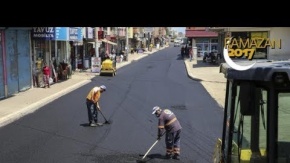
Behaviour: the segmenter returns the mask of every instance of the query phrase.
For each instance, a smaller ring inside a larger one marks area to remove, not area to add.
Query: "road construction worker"
[[[152,114],[155,114],[158,119],[158,138],[156,139],[160,140],[165,131],[165,133],[166,155],[164,156],[168,159],[175,159],[179,160],[180,158],[180,135],[182,127],[181,126],[177,118],[173,112],[171,110],[167,109],[162,109],[158,106],[154,106],[156,107],[153,107],[153,111]]]
[[[94,126],[98,126],[98,110],[100,110],[99,102],[100,96],[101,98],[101,93],[102,93],[107,90],[105,85],[100,85],[102,86],[97,86],[91,89],[86,98],[86,103],[88,114],[89,125],[93,127]]]

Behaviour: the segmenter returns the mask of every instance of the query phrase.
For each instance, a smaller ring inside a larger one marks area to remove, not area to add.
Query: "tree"
[[[167,36],[170,35],[170,32],[168,27],[164,27],[166,28],[166,34]]]

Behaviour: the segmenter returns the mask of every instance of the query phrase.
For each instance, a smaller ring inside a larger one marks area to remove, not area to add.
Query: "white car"
[[[180,47],[181,44],[178,42],[174,42],[174,47]]]

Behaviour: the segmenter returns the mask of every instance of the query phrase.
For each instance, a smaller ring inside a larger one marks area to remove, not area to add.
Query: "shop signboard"
[[[68,41],[68,27],[33,27],[31,34],[32,34],[32,38],[35,39],[53,40]]]
[[[55,40],[64,41],[68,41],[68,27],[55,27]]]
[[[86,27],[87,31],[86,32],[86,38],[91,39],[95,38],[94,37],[94,31],[92,27]]]
[[[32,34],[32,38],[37,39],[52,40],[56,39],[55,38],[55,27],[33,27],[31,34]]]
[[[72,41],[82,41],[82,37],[83,39],[82,34],[82,28],[80,27],[70,27],[69,30],[69,40]]]
[[[258,35],[259,36],[248,38],[242,38],[226,37],[224,41],[225,43],[223,51],[223,57],[228,65],[232,68],[236,70],[242,71],[250,69],[251,67],[255,65],[256,61],[249,65],[240,65],[235,63],[231,58],[246,58],[251,61],[254,59],[254,55],[258,53],[257,50],[261,49],[265,49],[268,47],[272,49],[281,49],[282,47],[282,40],[280,39],[276,39],[268,38],[264,36],[264,38]]]
[[[144,27],[144,33],[149,33],[153,32],[154,28],[152,27]]]
[[[98,37],[99,41],[100,39],[104,39],[104,31],[98,31]]]
[[[91,60],[91,72],[96,73],[100,73],[101,65],[101,58],[99,57],[92,57]]]

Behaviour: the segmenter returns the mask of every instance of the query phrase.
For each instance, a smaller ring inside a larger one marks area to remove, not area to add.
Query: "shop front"
[[[16,93],[30,89],[32,84],[31,73],[30,47],[30,34],[31,28],[7,27],[0,28],[0,86],[0,99],[8,97]]]
[[[77,55],[78,64],[77,67],[79,69],[88,69],[92,66],[91,61],[92,63],[92,57],[96,57],[96,47],[95,33],[95,29],[91,27],[84,27],[82,31],[83,31],[83,46],[80,47],[82,50],[79,51]],[[97,45],[98,46],[97,49],[98,49],[101,47],[102,43],[100,40],[98,40]],[[99,39],[101,39],[99,34]],[[99,53],[100,55],[100,50]]]
[[[81,27],[70,27],[69,29],[69,33],[70,51],[70,55],[69,62],[71,65],[71,70],[73,70],[80,69],[82,66],[83,68],[83,61],[84,57],[83,55],[84,51],[83,47],[83,35],[85,28]]]
[[[195,41],[197,49],[198,56],[203,56],[204,54],[208,54],[212,52],[217,53],[218,53],[218,39],[216,38],[196,38]]]
[[[46,62],[50,68],[50,74],[51,79],[50,80],[51,84],[67,78],[68,74],[68,71],[63,69],[63,65],[70,63],[70,55],[69,34],[69,27],[33,27],[31,34],[32,45],[31,43],[32,49],[32,60],[34,72],[34,87],[44,87],[43,78],[42,68]]]

